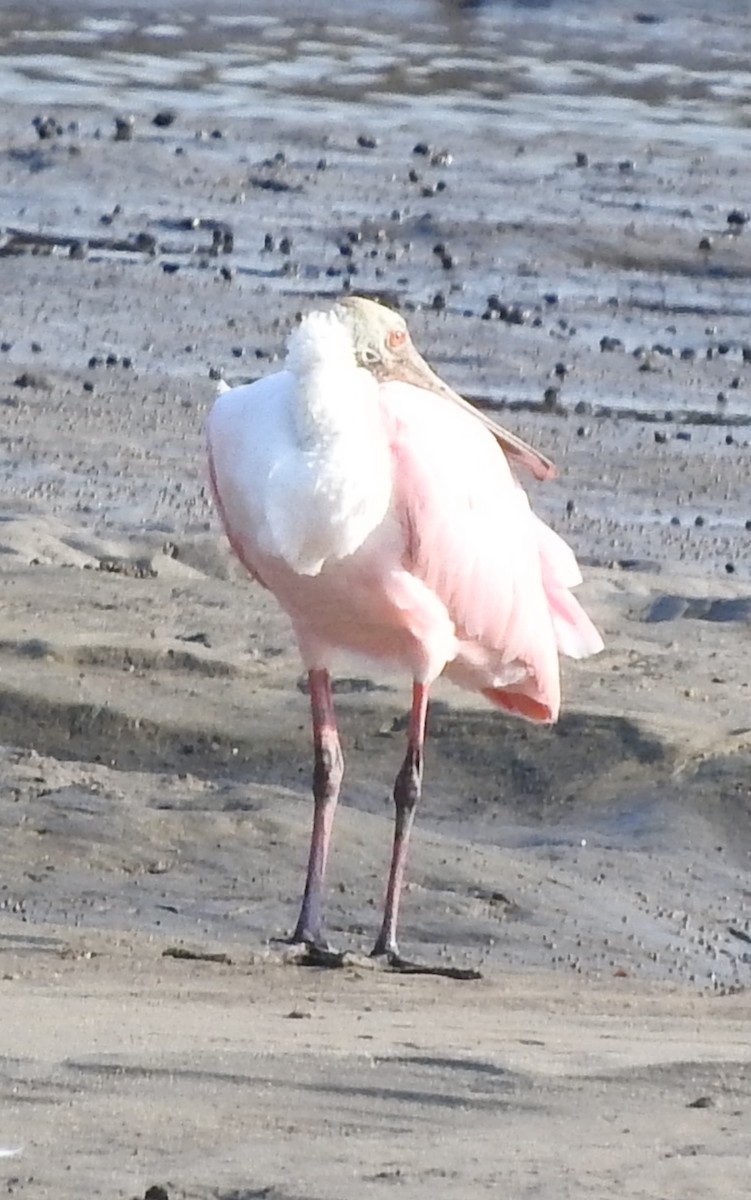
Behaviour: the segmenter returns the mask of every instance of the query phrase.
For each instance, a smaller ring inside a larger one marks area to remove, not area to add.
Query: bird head
[[[357,365],[367,370],[382,382],[395,379],[405,379],[404,367],[416,358],[423,363],[412,343],[406,323],[400,315],[388,307],[363,297],[351,296],[343,299],[334,307],[334,314],[348,332],[351,338]]]

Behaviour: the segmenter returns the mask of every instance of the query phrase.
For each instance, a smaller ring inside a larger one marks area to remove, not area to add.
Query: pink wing
[[[512,475],[506,458],[490,432],[439,396],[405,384],[393,383],[381,387],[385,413],[390,426],[395,468],[395,505],[407,538],[406,567],[441,599],[455,625],[461,650],[445,673],[459,684],[480,691],[499,706],[535,721],[556,720],[560,701],[558,650],[580,656],[602,648],[597,632],[567,588],[580,579],[573,554],[557,535],[531,513],[526,495]]]

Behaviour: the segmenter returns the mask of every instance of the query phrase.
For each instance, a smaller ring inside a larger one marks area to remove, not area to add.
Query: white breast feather
[[[208,429],[217,483],[228,526],[249,546],[256,545],[262,554],[283,559],[297,574],[316,575],[329,563],[353,554],[383,521],[391,502],[392,482],[391,458],[378,397],[378,384],[368,372],[357,367],[350,335],[333,314],[314,313],[305,319],[290,338],[286,370],[252,384],[220,395],[209,418]]]

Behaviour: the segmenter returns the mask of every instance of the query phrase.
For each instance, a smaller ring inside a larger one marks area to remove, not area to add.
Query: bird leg
[[[327,949],[323,933],[323,890],[330,837],[343,774],[344,764],[338,735],[329,672],[324,669],[313,669],[309,673],[314,749],[313,793],[314,799],[314,816],[305,889],[300,913],[292,941]]]
[[[410,835],[414,819],[415,809],[421,793],[423,768],[423,754],[429,690],[428,685],[415,682],[413,686],[413,695],[406,755],[394,785],[395,821],[392,856],[381,929],[372,952],[373,956],[384,956],[391,961],[397,961],[399,957],[396,935],[399,906]]]

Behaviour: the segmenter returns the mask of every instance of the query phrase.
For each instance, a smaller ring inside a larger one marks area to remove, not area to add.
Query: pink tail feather
[[[558,648],[562,654],[575,659],[580,659],[599,652],[603,649],[603,640],[594,625],[570,590],[583,581],[573,553],[563,539],[541,520],[537,517],[536,524],[544,590],[549,606]]]

